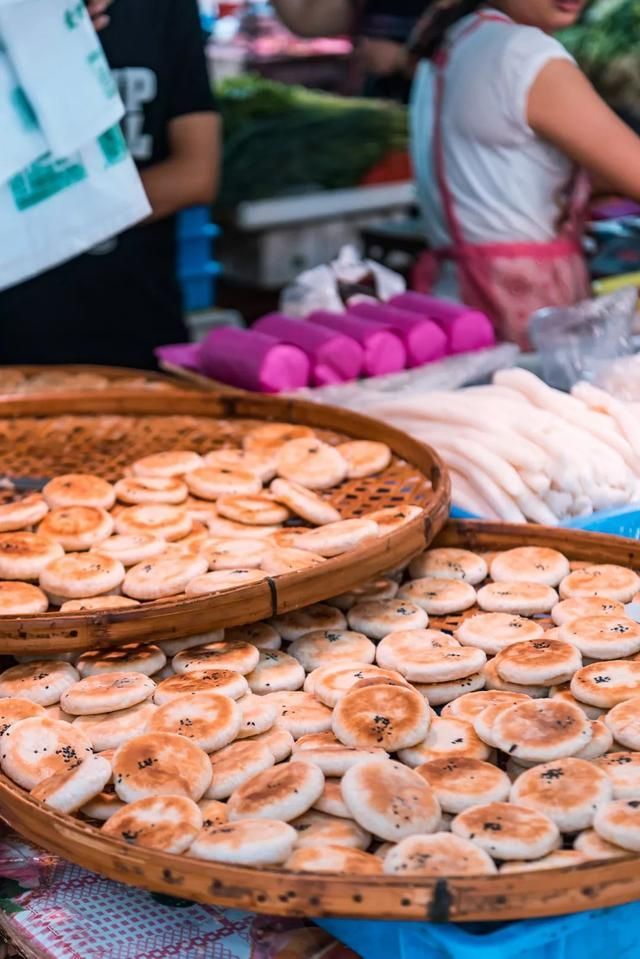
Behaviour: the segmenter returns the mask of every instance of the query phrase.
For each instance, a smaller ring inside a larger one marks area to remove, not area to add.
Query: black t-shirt
[[[95,249],[19,285],[0,292],[0,363],[94,362],[146,367],[153,366],[153,346],[186,338],[176,272],[175,217],[135,227]],[[100,35],[109,62],[115,73],[126,111],[122,126],[133,158],[141,169],[166,159],[169,153],[168,130],[171,120],[186,114],[215,111],[206,65],[203,40],[196,0],[114,0],[109,12],[111,23]]]

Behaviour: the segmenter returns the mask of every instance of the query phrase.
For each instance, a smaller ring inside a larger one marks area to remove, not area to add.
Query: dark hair
[[[416,58],[432,58],[439,50],[445,38],[447,32],[457,21],[478,10],[487,0],[435,0],[418,22],[409,41],[409,51]]]

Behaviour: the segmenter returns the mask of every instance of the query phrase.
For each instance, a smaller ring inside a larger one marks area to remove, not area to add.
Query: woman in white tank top
[[[580,229],[589,194],[587,178],[577,174],[583,168],[621,194],[640,200],[640,140],[604,103],[552,33],[575,22],[587,0],[496,0],[490,5],[473,0],[435,0],[415,34],[414,51],[421,57],[414,83],[411,114],[413,160],[430,250],[421,263],[421,286],[481,308],[491,316],[500,336],[526,346],[528,316],[540,307],[572,303],[589,295],[588,275],[580,247]]]

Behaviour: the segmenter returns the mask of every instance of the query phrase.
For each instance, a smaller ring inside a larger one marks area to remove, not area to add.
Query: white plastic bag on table
[[[52,154],[57,157],[64,157],[81,148],[120,120],[124,113],[124,108],[100,43],[87,12],[84,0],[19,0],[0,4],[0,34],[23,89],[32,105]]]
[[[402,276],[373,261],[361,259],[354,247],[347,246],[342,248],[337,259],[326,265],[315,267],[300,274],[294,283],[284,289],[280,299],[280,311],[291,316],[304,317],[317,310],[345,312],[344,300],[347,296],[360,293],[386,300],[405,291],[406,285]]]
[[[571,306],[542,309],[532,315],[529,327],[530,340],[541,357],[542,377],[550,386],[567,391],[579,380],[593,381],[603,367],[613,360],[630,354],[633,350],[631,333],[638,293],[635,288],[624,288],[613,293]]]
[[[13,177],[0,188],[0,289],[8,287],[77,255],[138,222],[152,212],[120,129],[116,125],[79,151],[63,160],[46,155]]]
[[[16,73],[6,53],[0,35],[0,183],[4,183],[8,178],[47,151],[47,146],[33,109],[20,84]]]

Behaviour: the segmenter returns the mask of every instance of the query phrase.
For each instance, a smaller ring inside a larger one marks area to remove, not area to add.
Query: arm
[[[161,219],[191,205],[212,203],[217,189],[220,145],[220,117],[213,113],[194,113],[174,118],[169,125],[169,138],[170,154],[168,158],[141,171],[141,179],[152,209],[151,220]]]
[[[571,62],[563,60],[552,60],[545,65],[536,78],[529,92],[527,115],[529,124],[535,132],[552,143],[573,160],[592,174],[598,182],[605,183],[615,192],[640,201],[640,139],[603,101],[580,70]]]
[[[357,4],[352,0],[272,0],[272,4],[283,23],[293,32],[304,37],[327,36],[346,34],[350,33],[353,25],[354,15],[357,9]]]
[[[110,17],[105,13],[113,0],[86,0],[87,4],[87,8],[95,29],[97,32],[103,29],[110,23]]]

